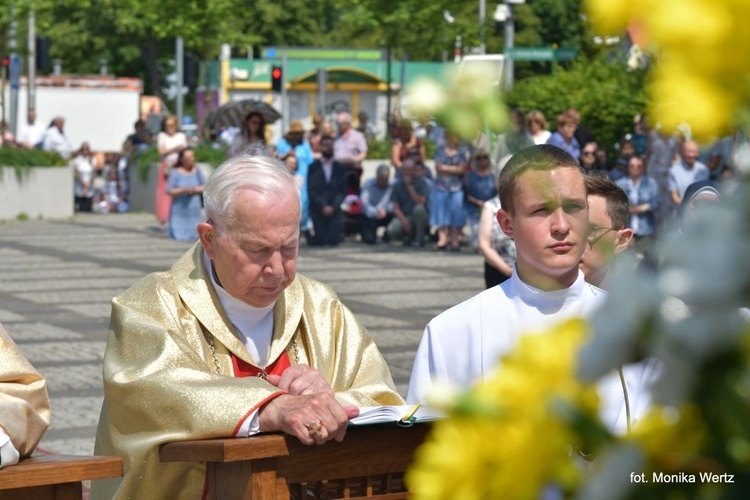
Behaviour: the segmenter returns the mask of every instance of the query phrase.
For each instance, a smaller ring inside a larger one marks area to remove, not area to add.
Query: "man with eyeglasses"
[[[633,230],[627,227],[627,223],[630,206],[627,194],[616,184],[606,177],[598,176],[586,176],[587,197],[589,208],[589,232],[587,244],[579,265],[585,276],[586,281],[593,285],[606,290],[609,284],[611,263],[616,255],[627,249],[633,236]]]
[[[586,247],[580,261],[579,267],[585,276],[586,282],[604,290],[609,288],[613,271],[612,267],[615,257],[627,249],[633,237],[633,232],[627,225],[630,204],[627,194],[609,178],[601,176],[587,176],[585,180],[589,210],[589,233]],[[614,429],[621,431],[630,430],[633,424],[650,406],[650,393],[648,389],[653,381],[657,372],[656,364],[651,359],[637,363],[626,364],[598,381],[597,389],[601,402],[601,416],[605,422],[617,419],[618,426]],[[626,401],[624,418],[618,406],[624,399]],[[627,399],[622,395],[627,387]]]

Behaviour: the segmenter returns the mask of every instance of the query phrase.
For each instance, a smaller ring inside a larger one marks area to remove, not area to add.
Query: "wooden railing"
[[[23,459],[17,464],[0,469],[0,500],[80,500],[82,496],[82,481],[123,476],[123,461],[117,457],[93,456],[81,456],[46,454]]]
[[[160,454],[161,462],[206,462],[209,485],[209,499],[231,500],[236,499],[341,498],[368,498],[393,500],[407,498],[408,493],[403,482],[403,473],[412,461],[415,449],[422,443],[431,426],[427,422],[408,428],[399,427],[394,424],[365,426],[349,428],[343,443],[332,441],[322,445],[305,446],[295,438],[280,434],[260,435],[245,439],[221,439],[175,442],[162,445]]]

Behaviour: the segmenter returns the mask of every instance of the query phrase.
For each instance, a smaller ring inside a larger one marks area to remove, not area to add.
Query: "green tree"
[[[511,107],[518,107],[526,111],[537,109],[543,112],[554,128],[555,116],[573,106],[581,112],[583,122],[595,133],[599,145],[611,152],[615,143],[626,133],[632,129],[633,116],[644,111],[647,104],[647,99],[644,89],[645,72],[641,71],[628,71],[624,63],[608,54],[602,54],[592,59],[583,57],[571,64],[570,69],[560,68],[553,74],[531,77],[518,82],[512,91],[507,95],[507,101]]]
[[[572,47],[579,48],[581,44],[581,38],[584,29],[580,14],[581,0],[530,0],[529,6],[537,18],[541,21],[536,28],[543,44],[548,45],[556,44],[562,47]]]
[[[296,46],[327,46],[332,44],[334,34],[337,27],[339,12],[338,4],[333,0],[323,0],[312,2],[305,0],[262,0],[252,3],[253,8],[250,15],[246,16],[247,30],[254,35],[253,44]]]
[[[126,32],[114,29],[115,23],[112,12],[105,1],[83,0],[67,0],[63,2],[55,0],[9,1],[5,0],[5,4],[12,3],[18,5],[15,11],[18,27],[18,53],[27,57],[27,19],[29,8],[33,7],[35,15],[37,35],[49,38],[51,42],[50,59],[60,58],[64,73],[90,74],[99,72],[100,60],[106,59],[110,74],[145,77],[144,47],[140,40]],[[10,21],[5,8],[0,11],[5,16],[0,16],[0,24],[6,32]],[[1,43],[7,43],[7,34]]]
[[[386,0],[339,0],[339,7],[342,12],[333,41],[339,44],[361,47],[391,47],[394,51],[394,56],[399,58],[406,52],[410,60],[440,60],[445,49],[451,54],[455,37],[460,34],[464,46],[476,46],[479,42],[479,27],[476,1],[461,0],[457,1],[439,0],[432,2],[419,2],[415,0],[405,0],[398,2]],[[448,9],[456,20],[454,24],[449,24],[442,15]]]
[[[256,39],[246,31],[246,16],[239,15],[247,8],[246,2],[239,0],[197,0],[186,2],[179,0],[163,0],[159,2],[149,2],[141,0],[102,0],[106,18],[112,22],[116,33],[136,40],[142,49],[150,86],[155,93],[159,93],[161,72],[159,67],[160,49],[165,43],[170,54],[174,41],[178,37],[183,37],[186,49],[193,51],[206,61],[217,57],[222,43],[239,44],[251,43]]]

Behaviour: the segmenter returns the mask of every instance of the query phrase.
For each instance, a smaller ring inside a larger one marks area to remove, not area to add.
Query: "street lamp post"
[[[524,4],[526,0],[505,0],[505,3],[497,5],[496,9],[493,15],[494,20],[498,23],[503,23],[504,27],[504,50],[505,58],[504,62],[505,88],[506,91],[512,88],[514,80],[514,62],[511,56],[511,50],[514,46],[514,18],[512,4]]]
[[[479,53],[483,55],[486,53],[486,32],[485,28],[486,12],[486,0],[479,0],[479,17],[480,39],[480,48]]]
[[[443,63],[446,63],[448,58],[448,52],[446,46],[447,42],[447,38],[445,34],[445,30],[443,30],[442,43],[443,47],[442,60]],[[455,19],[448,10],[443,10],[443,16],[444,20],[448,23],[449,26],[455,22]]]
[[[511,50],[514,46],[514,19],[512,6],[508,5],[508,17],[504,24],[504,51],[507,57],[505,62],[506,66],[505,77],[505,86],[506,90],[510,90],[512,88],[514,80],[514,61],[510,56]]]

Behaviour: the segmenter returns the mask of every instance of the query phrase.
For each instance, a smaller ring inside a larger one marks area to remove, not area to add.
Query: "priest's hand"
[[[307,365],[303,364],[287,367],[280,376],[271,374],[267,376],[267,381],[282,390],[296,396],[317,394],[321,392],[328,393],[332,396],[336,395],[326,380],[318,371]]]
[[[321,392],[313,395],[297,396],[289,394],[278,396],[261,408],[258,414],[260,430],[264,432],[273,431],[282,431],[287,434],[297,437],[303,444],[322,444],[333,439],[339,442],[343,440],[349,419],[356,417],[359,413],[359,409],[352,406],[343,406],[336,401],[333,395],[326,392]]]

